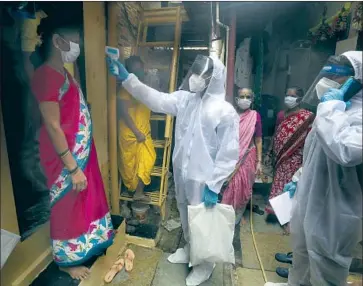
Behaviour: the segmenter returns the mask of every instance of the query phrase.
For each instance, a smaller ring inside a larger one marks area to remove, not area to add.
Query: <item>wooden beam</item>
[[[108,166],[109,161],[108,142],[108,125],[106,113],[108,113],[107,100],[107,71],[104,53],[106,42],[106,30],[105,7],[104,2],[83,2],[84,39],[85,53],[86,88],[87,100],[91,106],[91,114],[93,121],[93,135],[97,152],[99,166],[102,172],[102,176],[107,179],[103,181],[108,202],[110,203],[109,173]]]
[[[138,45],[141,47],[172,47],[174,46],[174,42],[170,41],[172,42],[143,42]]]
[[[108,135],[109,133],[108,142],[108,148],[110,167],[110,175],[111,197],[111,210],[112,214],[118,215],[120,214],[118,181],[117,150],[117,125],[116,102],[116,98],[117,94],[116,89],[116,81],[115,77],[108,74],[108,88],[107,92],[108,96]],[[119,9],[116,2],[107,2],[108,16],[108,30],[107,45],[117,47],[118,31],[118,13]]]
[[[189,21],[189,19],[188,15],[186,11],[183,7],[166,7],[168,8],[152,9],[148,9],[144,10],[143,15],[144,19],[151,19],[155,17],[156,18],[162,18],[175,17],[179,8],[180,8],[181,18],[182,21]]]
[[[233,8],[230,12],[231,19],[230,22],[230,32],[229,36],[228,53],[228,59],[227,57],[228,64],[227,77],[226,98],[229,102],[233,103],[234,87],[234,70],[235,62],[236,40],[236,12]]]

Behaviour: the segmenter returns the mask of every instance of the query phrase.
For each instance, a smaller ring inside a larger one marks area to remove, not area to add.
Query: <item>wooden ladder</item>
[[[132,51],[134,55],[139,55],[143,60],[147,70],[155,70],[165,76],[169,75],[168,86],[168,90],[160,90],[171,93],[175,91],[177,82],[181,29],[182,22],[189,20],[186,11],[181,7],[172,7],[148,10],[144,10],[142,20],[139,24],[136,48]],[[162,220],[164,220],[166,215],[166,201],[168,189],[169,170],[171,155],[171,151],[174,120],[172,116],[161,114],[152,113],[151,118],[151,128],[154,146],[158,155],[155,165],[152,172],[152,183],[160,180],[157,190],[144,193],[151,198],[150,205],[159,206]],[[163,57],[162,63],[152,56],[153,53],[162,53],[162,48],[166,48],[165,52],[172,55],[169,57]],[[122,191],[120,199],[126,201],[133,201],[131,197]],[[159,130],[164,130],[164,134],[160,134]],[[158,38],[166,36],[166,40]],[[163,35],[165,29],[169,32]],[[121,190],[121,180],[118,188]],[[160,165],[160,158],[162,153],[162,159]],[[170,38],[170,30],[173,34]],[[156,35],[159,30],[159,36]],[[153,39],[153,31],[155,36]]]

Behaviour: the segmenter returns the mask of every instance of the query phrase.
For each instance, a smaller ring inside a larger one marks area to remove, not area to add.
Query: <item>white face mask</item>
[[[189,79],[189,87],[190,91],[196,93],[200,92],[204,90],[206,86],[206,83],[204,79],[199,76],[195,74],[193,74]]]
[[[320,100],[325,93],[331,88],[336,88],[336,89],[340,88],[341,85],[338,83],[332,80],[325,77],[322,77],[316,85],[316,87],[315,87],[318,99]]]
[[[242,110],[246,110],[246,109],[250,108],[252,102],[250,101],[252,100],[246,99],[237,99],[237,104]]]
[[[70,41],[70,49],[69,51],[65,51],[59,50],[61,51],[62,61],[65,63],[74,63],[80,54],[80,48],[79,44]]]
[[[284,100],[284,102],[287,108],[292,109],[296,107],[298,105],[297,98],[292,96],[286,96]]]

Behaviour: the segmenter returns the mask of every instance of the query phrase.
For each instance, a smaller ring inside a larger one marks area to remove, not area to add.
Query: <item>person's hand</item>
[[[107,57],[106,62],[107,60],[108,68],[111,74],[117,78],[118,80],[123,81],[127,79],[129,75],[129,73],[121,62],[114,60],[110,59],[112,58]]]
[[[321,101],[322,102],[324,102],[334,100],[344,101],[344,93],[342,90],[333,88],[331,88],[322,96]],[[349,101],[347,102],[346,103],[346,108],[348,108],[351,106],[351,102]]]
[[[218,199],[218,195],[211,190],[210,190],[208,186],[206,185],[204,189],[203,197],[203,201],[206,207],[209,208],[210,208],[214,207],[217,203]]]
[[[262,175],[262,168],[260,160],[258,163],[257,161],[256,171],[256,175],[257,177],[261,177]]]
[[[287,184],[284,187],[283,192],[289,192],[289,196],[291,199],[294,195],[296,191],[297,185],[297,183],[295,182],[291,182]]]
[[[73,188],[78,192],[82,191],[87,188],[87,179],[83,172],[79,167],[78,169],[75,173],[71,174],[72,184],[73,184]]]
[[[141,143],[146,141],[146,137],[142,132],[138,131],[135,133],[135,136],[137,140],[138,143]]]

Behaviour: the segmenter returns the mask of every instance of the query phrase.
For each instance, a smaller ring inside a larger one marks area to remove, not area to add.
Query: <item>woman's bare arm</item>
[[[62,129],[60,125],[60,115],[59,104],[55,102],[40,102],[40,109],[46,129],[49,135],[55,149],[58,154],[60,154],[65,151],[69,148],[66,138]],[[77,167],[77,163],[73,157],[73,156],[70,152],[64,156],[62,160],[65,166],[68,170],[72,170]]]
[[[126,124],[129,129],[133,132],[136,137],[140,132],[137,128],[128,111],[129,107],[129,101],[120,99],[118,98],[117,100],[118,110],[122,119]]]
[[[255,143],[257,150],[257,161],[260,162],[262,161],[262,137],[255,137]]]

